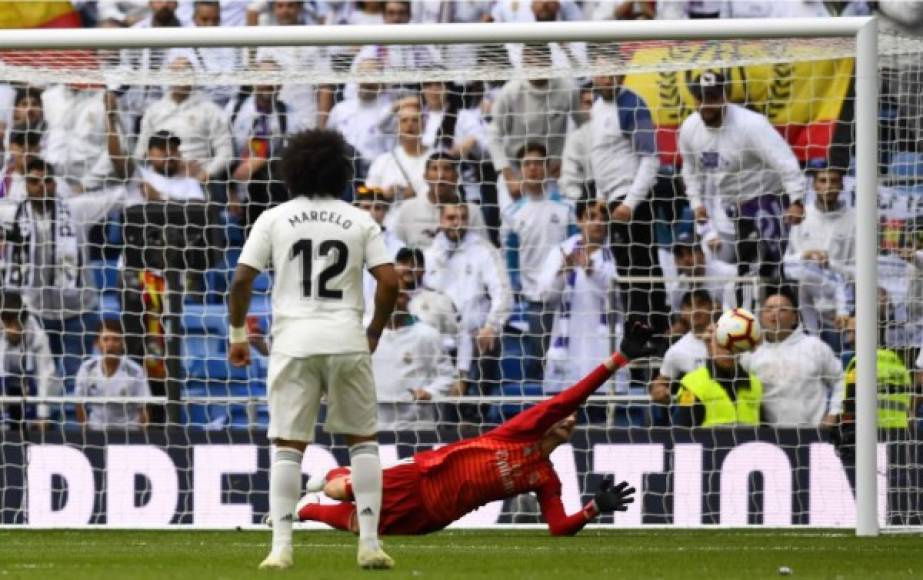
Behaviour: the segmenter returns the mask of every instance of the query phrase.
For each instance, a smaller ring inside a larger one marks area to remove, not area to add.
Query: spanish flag
[[[81,17],[69,1],[5,1],[0,3],[0,29],[53,28],[73,28],[81,26]]]

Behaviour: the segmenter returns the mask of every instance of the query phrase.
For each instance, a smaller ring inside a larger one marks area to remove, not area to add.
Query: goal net
[[[855,43],[852,38],[566,43],[10,50],[0,52],[0,111],[6,160],[0,200],[3,241],[2,431],[0,438],[0,524],[26,526],[256,526],[268,512],[267,372],[271,346],[271,274],[257,277],[248,320],[253,362],[245,369],[227,364],[228,286],[250,226],[265,209],[288,199],[277,161],[289,135],[321,125],[340,131],[351,147],[355,179],[343,196],[382,223],[401,278],[402,299],[373,359],[385,464],[483,432],[576,382],[618,346],[626,326],[639,319],[655,329],[657,352],[618,373],[579,411],[574,436],[551,453],[568,514],[580,509],[609,474],[638,488],[639,499],[625,512],[597,520],[613,526],[855,526],[855,393],[875,389],[878,401],[878,514],[885,527],[923,524],[923,455],[918,407],[923,336],[923,45],[918,39],[879,37],[879,385],[855,384]],[[763,326],[763,343],[751,354],[730,357],[711,344],[712,320],[734,306],[753,311]],[[496,527],[543,522],[535,497],[523,495],[487,505],[458,522],[459,526]],[[305,476],[349,463],[344,443],[323,433],[323,410],[316,440],[304,457]]]

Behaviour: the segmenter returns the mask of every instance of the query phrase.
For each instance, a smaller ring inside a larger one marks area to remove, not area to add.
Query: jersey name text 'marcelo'
[[[367,352],[368,348],[362,321],[364,305],[362,279],[362,271],[393,261],[384,243],[381,229],[368,214],[340,200],[329,198],[312,199],[298,197],[262,213],[254,224],[238,261],[261,271],[274,270],[272,294],[273,321],[272,326],[272,351],[295,357],[328,354]]]

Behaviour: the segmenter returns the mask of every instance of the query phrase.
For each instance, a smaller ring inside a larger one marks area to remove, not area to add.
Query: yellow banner
[[[773,64],[756,64],[707,68],[720,72],[732,83],[731,100],[747,104],[767,116],[775,126],[801,125],[838,120],[848,91],[854,63],[852,58],[831,59]],[[625,85],[640,95],[650,108],[656,125],[662,127],[678,126],[694,109],[694,100],[688,88],[703,71],[690,69],[685,71],[668,70],[648,73],[632,73],[626,78]],[[751,61],[766,58],[766,44],[745,46],[735,43],[705,43],[693,50],[688,43],[675,47],[665,43],[655,47],[642,47],[635,51],[631,60],[632,65],[655,65],[659,63],[688,63],[693,67],[696,61],[730,63]]]

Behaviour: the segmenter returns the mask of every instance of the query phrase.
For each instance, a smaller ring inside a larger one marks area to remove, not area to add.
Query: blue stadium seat
[[[221,304],[198,304],[192,303],[184,305],[183,310],[182,321],[183,329],[187,332],[205,334],[214,334],[224,337],[227,333],[227,309],[225,305]]]
[[[906,152],[900,151],[892,154],[888,169],[888,177],[908,180],[923,180],[923,154],[912,152]]]
[[[102,292],[100,307],[100,317],[106,319],[119,319],[122,313],[121,300],[118,292]]]
[[[89,268],[92,284],[101,291],[114,291],[119,289],[119,282],[120,272],[117,260],[94,260],[89,263]]]

